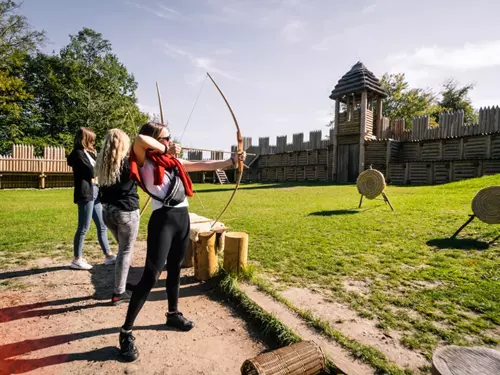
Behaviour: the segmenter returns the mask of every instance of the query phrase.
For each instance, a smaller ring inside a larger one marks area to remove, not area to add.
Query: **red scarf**
[[[165,168],[177,168],[180,178],[183,183],[185,190],[187,196],[193,196],[192,181],[179,160],[170,154],[155,154],[150,151],[146,151],[146,157],[154,164],[154,185],[159,185],[163,183]],[[129,155],[130,174],[130,178],[138,183],[145,192],[147,192],[143,185],[140,175],[136,156],[132,148]]]

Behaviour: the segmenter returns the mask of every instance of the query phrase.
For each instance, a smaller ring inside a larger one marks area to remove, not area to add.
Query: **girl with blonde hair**
[[[112,129],[108,131],[97,161],[96,172],[101,188],[101,199],[104,211],[104,221],[118,243],[118,250],[115,268],[115,276],[114,291],[110,301],[114,306],[130,300],[130,293],[126,289],[126,283],[134,247],[138,232],[140,220],[139,209],[139,199],[136,182],[130,179],[130,170],[128,156],[130,145],[130,140],[127,134],[119,129]]]
[[[74,203],[78,205],[78,223],[76,232],[74,238],[74,258],[71,264],[71,268],[82,270],[89,270],[93,267],[82,257],[83,246],[84,240],[92,219],[95,223],[97,228],[98,241],[105,256],[105,264],[108,265],[114,264],[115,256],[111,253],[108,240],[106,227],[103,220],[102,213],[102,205],[99,198],[99,190],[95,176],[95,172],[94,168],[96,163],[94,146],[96,137],[94,132],[87,128],[80,128],[77,132],[74,139],[74,148],[67,158],[68,165],[72,167],[74,180]]]

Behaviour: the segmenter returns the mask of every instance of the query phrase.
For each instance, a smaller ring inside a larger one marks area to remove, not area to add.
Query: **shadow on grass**
[[[333,186],[341,186],[356,185],[350,184],[344,184],[328,182],[316,181],[303,181],[301,182],[272,182],[268,183],[258,182],[259,186],[250,186],[254,184],[249,182],[247,186],[244,184],[240,185],[239,189],[244,190],[251,190],[274,189],[282,189],[300,187],[310,187]],[[217,188],[210,188],[208,189],[198,188],[199,185],[203,186],[205,184],[196,184],[197,186],[196,190],[198,193],[203,192],[207,193],[216,192],[232,191],[234,188],[234,183],[228,183],[225,187]]]
[[[426,242],[427,245],[439,248],[440,249],[449,249],[472,250],[485,250],[489,248],[489,244],[486,242],[473,239],[448,238],[447,238],[441,238],[437,239],[433,239]]]
[[[309,216],[330,216],[343,215],[356,214],[360,212],[359,210],[349,209],[345,209],[341,210],[335,210],[323,211],[313,212],[308,215]]]

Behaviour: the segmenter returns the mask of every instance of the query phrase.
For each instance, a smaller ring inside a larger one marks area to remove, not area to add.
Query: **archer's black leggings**
[[[147,299],[149,294],[159,277],[166,261],[167,265],[167,270],[166,289],[168,301],[168,308],[169,312],[175,312],[178,308],[179,289],[181,268],[189,241],[190,221],[187,207],[177,208],[172,208],[164,207],[160,209],[154,210],[148,224],[147,249],[146,261],[143,274],[141,279],[134,289],[130,301],[125,322],[122,329],[131,330],[138,314]]]

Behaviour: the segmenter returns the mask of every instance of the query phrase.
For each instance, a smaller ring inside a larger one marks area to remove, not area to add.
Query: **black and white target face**
[[[500,186],[490,186],[480,190],[473,199],[472,204],[472,210],[475,216],[485,223],[490,224],[500,224]]]
[[[374,199],[382,193],[386,185],[384,175],[379,171],[374,169],[370,169],[364,171],[359,174],[357,181],[357,186],[358,192],[368,199]]]

